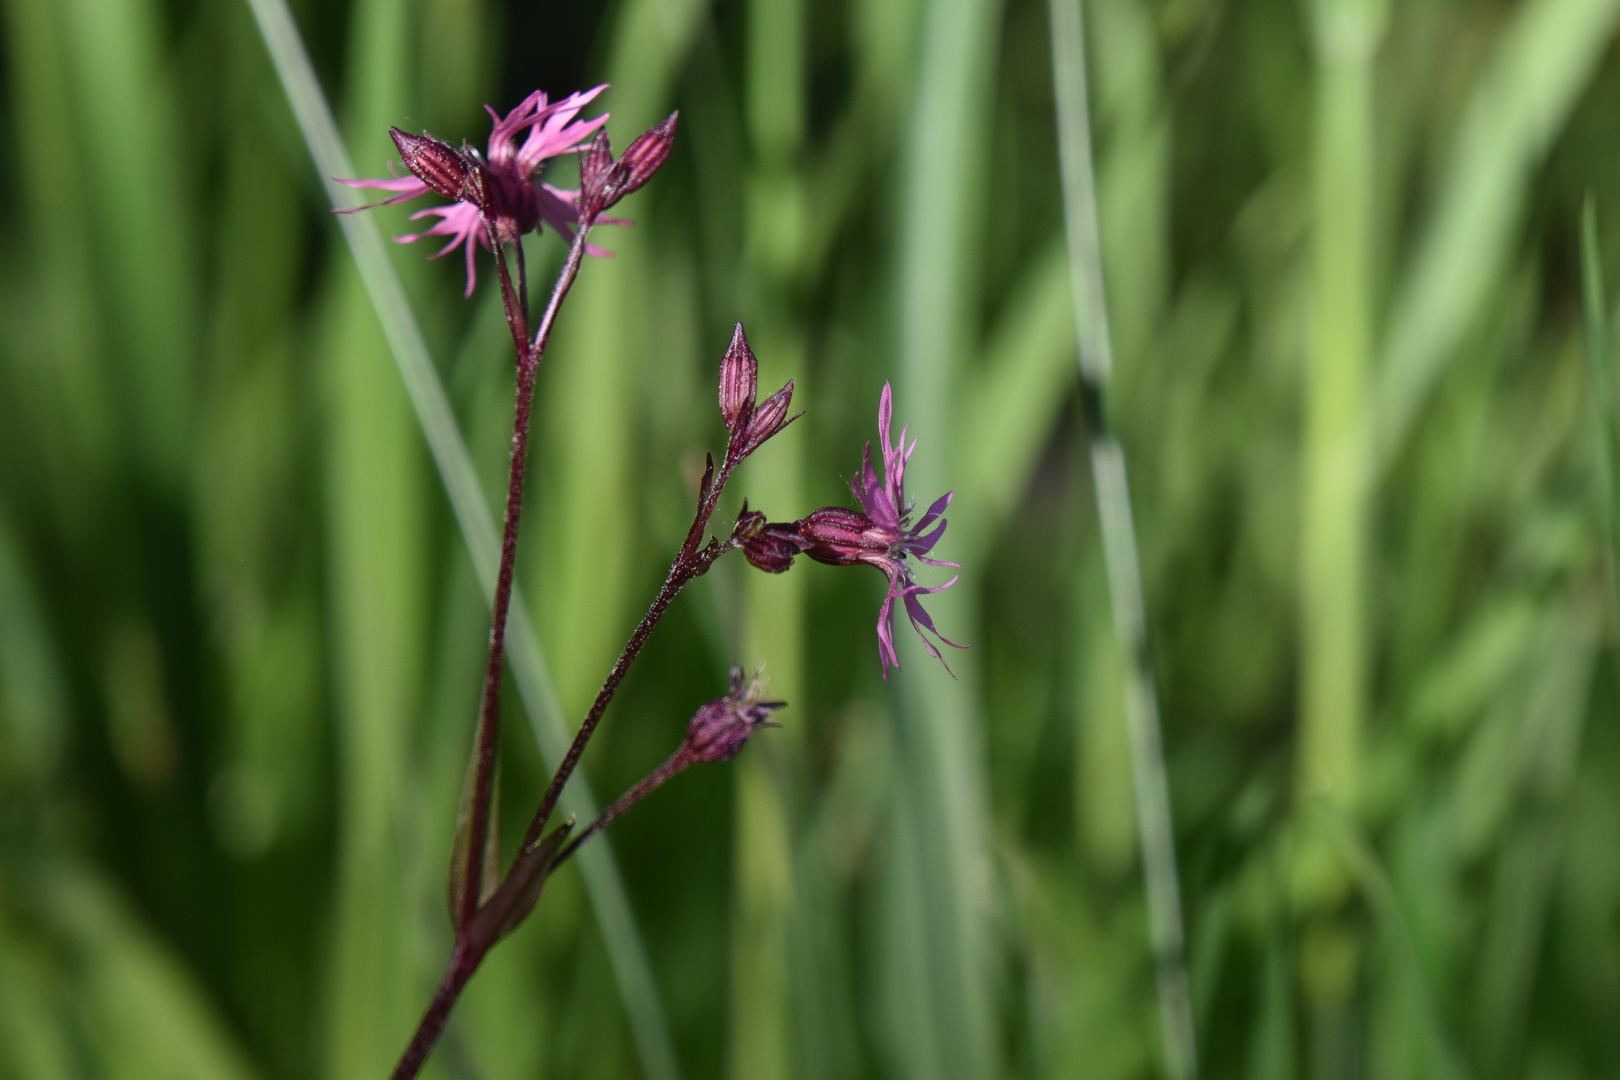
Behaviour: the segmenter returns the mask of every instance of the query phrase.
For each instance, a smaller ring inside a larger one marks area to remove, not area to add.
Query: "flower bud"
[[[767,518],[763,513],[749,510],[746,499],[745,499],[731,535],[731,541],[735,544],[742,544],[757,537],[766,526]]]
[[[791,567],[795,556],[804,550],[804,544],[796,534],[794,524],[771,524],[764,525],[757,533],[743,541],[741,545],[746,559],[753,567],[769,573],[783,573]]]
[[[787,411],[791,404],[794,382],[790,380],[782,388],[754,408],[733,432],[727,452],[728,461],[734,465],[746,458],[768,440],[783,430],[803,413],[798,413],[788,416]]]
[[[613,160],[605,132],[599,132],[591,146],[581,154],[580,216],[582,221],[590,221],[624,197],[644,185],[666,160],[672,148],[678,111],[634,140],[618,160]]]
[[[753,414],[757,391],[757,360],[747,342],[742,323],[738,322],[721,364],[719,380],[719,405],[727,429],[735,435]]]
[[[724,696],[702,706],[692,718],[680,753],[689,762],[722,762],[736,755],[751,735],[760,728],[780,726],[769,719],[774,712],[785,706],[785,702],[761,700],[762,680],[758,672],[745,683],[742,669],[734,666],[731,671],[731,690]]]
[[[407,169],[436,193],[456,201],[463,197],[463,187],[473,166],[464,155],[449,145],[424,132],[422,136],[413,136],[397,128],[390,128],[390,134]]]
[[[643,186],[662,165],[672,151],[678,111],[633,140],[616,164],[616,170],[621,172],[620,188],[611,198],[615,201]]]
[[[579,152],[580,166],[580,177],[582,200],[593,198],[600,188],[613,161],[608,132],[603,128],[598,130],[589,147]],[[596,207],[597,213],[602,208]]]

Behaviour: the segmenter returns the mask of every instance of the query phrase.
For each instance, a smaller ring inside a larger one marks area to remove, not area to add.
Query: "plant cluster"
[[[445,971],[421,1022],[394,1070],[394,1080],[408,1080],[418,1073],[467,982],[495,943],[533,912],[548,877],[586,842],[665,781],[694,764],[730,760],[786,703],[764,698],[762,676],[733,667],[729,692],[699,707],[674,753],[575,834],[573,820],[550,824],[562,792],[631,666],[679,592],[731,550],[741,549],[750,564],[769,573],[785,573],[800,553],[822,564],[875,566],[889,579],[877,626],[882,674],[899,665],[893,637],[894,609],[899,602],[930,656],[945,662],[933,640],[962,649],[939,633],[919,598],[955,584],[956,579],[925,587],[913,579],[912,561],[950,568],[958,565],[927,557],[944,533],[952,491],[936,499],[915,522],[904,489],[904,471],[916,445],[905,428],[891,441],[892,393],[885,383],[878,410],[883,477],[874,468],[870,444],[850,485],[861,510],[825,506],[796,521],[773,522],[745,501],[725,538],[705,536],[735,468],[802,414],[790,414],[794,381],[759,401],[757,360],[739,322],[718,368],[718,404],[729,439],[719,465],[708,455],[690,528],[655,598],[627,641],[547,787],[528,827],[503,875],[495,802],[502,668],[523,500],[529,429],[536,376],[557,318],[588,254],[608,255],[587,241],[594,226],[629,223],[605,212],[649,181],[672,152],[677,113],[639,136],[615,159],[602,116],[582,121],[579,112],[605,88],[600,86],[553,103],[537,90],[504,117],[490,108],[494,123],[485,153],[464,142],[459,149],[431,135],[389,130],[408,176],[342,180],[351,187],[387,190],[389,197],[356,210],[408,201],[432,192],[452,201],[415,212],[412,219],[438,218],[431,228],[396,238],[449,237],[435,258],[463,248],[469,297],[476,284],[475,253],[480,246],[493,254],[517,369],[513,438],[499,569],[477,725],[451,855],[447,895],[456,938]],[[522,237],[547,225],[569,241],[569,250],[539,321],[531,327]],[[565,191],[539,179],[547,160],[567,152],[578,152],[580,187]]]

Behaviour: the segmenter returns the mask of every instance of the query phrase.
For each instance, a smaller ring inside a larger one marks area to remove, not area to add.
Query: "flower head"
[[[721,762],[735,756],[754,732],[763,727],[780,726],[770,720],[772,713],[785,706],[784,702],[762,700],[763,679],[759,670],[745,683],[743,669],[734,666],[731,670],[731,689],[727,694],[702,706],[693,717],[679,755],[688,762]]]
[[[412,219],[437,218],[436,223],[422,231],[395,238],[404,244],[429,236],[443,236],[449,240],[432,258],[465,248],[468,296],[475,286],[474,244],[490,248],[489,230],[492,226],[500,243],[509,243],[546,223],[571,242],[579,218],[578,191],[558,189],[537,179],[545,160],[584,147],[607,119],[607,113],[589,120],[577,119],[579,112],[605,88],[605,84],[551,103],[543,91],[535,91],[504,117],[486,105],[494,122],[485,155],[464,143],[459,150],[429,135],[413,136],[394,128],[390,131],[410,176],[381,179],[343,179],[348,186],[392,192],[388,197],[360,209],[409,201],[431,191],[453,200],[449,205],[424,208],[412,215]],[[591,245],[586,251],[599,257],[611,253]],[[616,219],[600,218],[603,223],[619,223]]]
[[[880,399],[879,432],[885,470],[880,484],[868,443],[861,470],[850,484],[862,510],[827,506],[792,524],[769,523],[751,534],[742,545],[748,562],[768,572],[784,572],[798,553],[833,566],[867,564],[880,569],[890,584],[878,620],[879,653],[885,680],[890,668],[900,666],[893,639],[893,612],[899,601],[929,654],[944,663],[942,654],[927,634],[956,649],[966,647],[942,637],[918,597],[944,590],[956,582],[956,575],[941,585],[926,587],[914,582],[910,560],[946,568],[959,565],[927,557],[945,531],[947,523],[942,515],[955,494],[950,491],[933,502],[915,525],[910,522],[913,506],[905,497],[904,470],[916,443],[906,444],[907,428],[903,428],[898,441],[891,444],[892,392],[886,383]]]

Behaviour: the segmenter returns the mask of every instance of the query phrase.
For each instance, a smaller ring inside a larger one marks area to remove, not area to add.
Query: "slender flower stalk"
[[[497,116],[488,160],[464,145],[459,151],[429,135],[414,137],[395,129],[391,132],[410,179],[350,182],[396,192],[384,203],[413,198],[430,190],[457,201],[439,215],[460,230],[450,246],[467,245],[470,293],[473,283],[472,243],[475,238],[494,253],[505,314],[515,347],[517,376],[513,442],[499,566],[493,602],[489,652],[472,755],[451,859],[448,897],[457,940],[439,986],[393,1074],[395,1080],[414,1078],[437,1039],[456,999],[490,947],[531,912],[572,822],[540,838],[544,817],[522,845],[504,879],[497,881],[498,846],[492,827],[500,685],[527,461],[527,440],[535,378],[561,307],[579,273],[593,225],[611,220],[603,211],[645,183],[669,155],[676,117],[671,117],[634,141],[615,163],[601,121],[577,122],[573,118],[596,90],[550,107],[538,93],[505,118]],[[520,239],[546,221],[570,238],[570,250],[537,327],[530,336],[526,275]],[[577,193],[558,193],[533,179],[545,158],[576,147],[594,131],[595,137],[581,154],[582,186]],[[718,496],[717,490],[701,503],[704,526]],[[515,284],[505,251],[508,244],[516,250],[517,271]],[[698,573],[736,542],[729,542],[703,559]],[[568,215],[552,214],[553,202],[567,194]],[[568,773],[577,764],[578,749],[563,764]],[[519,148],[516,136],[526,129],[529,136]]]
[[[624,677],[664,612],[686,583],[705,572],[722,555],[752,539],[765,525],[765,516],[744,506],[727,538],[702,541],[733,468],[796,418],[787,414],[793,383],[755,405],[757,365],[739,323],[721,366],[721,405],[730,436],[727,451],[718,470],[711,456],[700,489],[693,523],[663,585],[614,667],[551,782],[504,879],[496,886],[489,866],[495,756],[499,719],[499,686],[504,635],[504,598],[509,600],[522,488],[522,457],[533,378],[556,314],[580,268],[591,220],[651,175],[646,161],[665,157],[674,119],[651,132],[666,145],[648,150],[640,139],[624,155],[631,165],[619,171],[608,165],[586,174],[581,203],[587,211],[533,340],[527,338],[520,284],[513,286],[501,244],[494,245],[510,324],[519,352],[519,412],[490,654],[468,787],[451,870],[452,914],[458,935],[449,962],[427,1010],[394,1073],[394,1080],[413,1078],[439,1036],[459,994],[491,946],[529,914],[554,867],[671,776],[697,762],[726,760],[782,705],[760,700],[758,679],[744,685],[738,671],[730,694],[698,710],[680,750],[566,844],[574,823],[544,832],[561,792]],[[599,134],[596,143],[606,155],[606,135]],[[631,157],[640,143],[641,157]]]
[[[534,381],[557,314],[578,272],[591,225],[582,222],[552,293],[534,340],[528,340],[524,299],[513,290],[501,246],[495,248],[508,322],[518,349],[516,404],[500,563],[494,600],[489,649],[475,741],[475,766],[472,807],[465,838],[460,837],[452,859],[466,860],[451,870],[453,918],[458,930],[470,920],[478,907],[489,829],[499,717],[499,694],[528,454],[527,447]]]
[[[700,546],[708,521],[735,466],[798,417],[787,415],[793,389],[793,381],[756,406],[757,362],[739,322],[721,365],[720,404],[730,435],[727,451],[717,474],[711,456],[700,486],[698,507],[690,530],[661,588],[615,664],[552,781],[524,838],[525,846],[539,837],[568,779],[624,677],[671,602],[687,583],[704,573],[726,551],[743,546],[763,526],[763,515],[748,512],[746,502],[728,541]]]
[[[763,728],[781,726],[770,719],[773,713],[785,706],[785,702],[763,700],[763,679],[760,671],[746,681],[741,667],[733,667],[730,674],[731,688],[727,694],[704,705],[694,714],[683,742],[666,761],[607,808],[562,850],[555,861],[559,864],[569,857],[584,843],[670,778],[695,764],[723,762],[736,756],[754,733]]]

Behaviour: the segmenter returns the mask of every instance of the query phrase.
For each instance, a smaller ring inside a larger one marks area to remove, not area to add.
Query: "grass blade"
[[[419,920],[398,898],[410,895],[406,854],[418,845],[399,814],[412,783],[408,735],[420,701],[414,673],[423,660],[427,614],[421,587],[428,561],[424,539],[428,499],[416,453],[411,408],[389,369],[388,350],[364,289],[351,264],[335,265],[318,333],[325,444],[320,466],[324,482],[323,553],[329,576],[336,774],[338,855],[324,1046],[327,1076],[335,1078],[384,1073],[413,1024],[418,1009],[416,985],[434,966],[414,931]],[[407,85],[400,57],[410,22],[404,11],[384,0],[362,0],[354,5],[354,33],[349,39],[349,111],[361,131],[378,125]]]
[[[1163,755],[1156,688],[1148,650],[1141,576],[1123,447],[1107,425],[1104,396],[1112,365],[1090,136],[1082,14],[1078,0],[1050,0],[1056,107],[1073,307],[1084,403],[1091,437],[1091,457],[1115,632],[1128,665],[1125,692],[1139,833],[1152,942],[1158,976],[1158,995],[1166,1069],[1174,1080],[1196,1077],[1198,1069],[1196,1038],[1185,956],[1184,934],[1168,783]]]
[[[1373,849],[1354,821],[1339,804],[1315,797],[1310,805],[1325,827],[1326,834],[1336,846],[1400,964],[1420,1014],[1419,1020],[1428,1042],[1433,1074],[1443,1080],[1468,1080],[1468,1070],[1448,1034],[1424,968],[1411,930],[1393,885]]]
[[[891,1031],[896,1062],[905,1076],[981,1080],[994,1074],[992,1009],[987,966],[988,848],[980,664],[974,652],[950,658],[962,681],[955,684],[915,648],[897,681],[895,806],[891,809],[889,940]],[[961,428],[952,410],[968,351],[963,345],[979,334],[969,317],[978,288],[975,240],[985,220],[989,138],[1000,8],[996,0],[933,0],[921,10],[919,61],[906,140],[899,247],[900,356],[896,410],[928,447],[907,466],[913,491],[937,494],[951,488],[955,473],[952,434]],[[941,626],[977,630],[982,624],[970,583],[935,597],[931,613]]]
[[[1597,465],[1605,514],[1605,529],[1609,546],[1609,579],[1615,594],[1616,613],[1620,613],[1620,423],[1615,404],[1601,256],[1597,240],[1595,204],[1589,195],[1583,206],[1580,235],[1583,312],[1588,370],[1592,391],[1589,395],[1597,445]]]
[[[97,259],[108,276],[104,294],[116,315],[110,331],[121,361],[116,369],[128,398],[134,449],[146,477],[172,498],[183,485],[192,432],[198,317],[192,206],[199,193],[189,189],[196,176],[185,168],[184,133],[162,39],[163,10],[147,0],[73,1],[56,5],[78,92],[82,155],[92,208],[118,208],[95,218]]]
[[[1445,175],[1409,268],[1394,295],[1375,390],[1376,439],[1373,479],[1382,475],[1399,452],[1417,416],[1509,255],[1510,240],[1520,221],[1532,169],[1545,153],[1610,42],[1620,3],[1615,0],[1533,0],[1516,8],[1472,94],[1449,156]]]
[[[338,219],[384,330],[486,597],[492,596],[500,557],[497,531],[475,469],[402,288],[384,250],[375,224],[363,215],[344,215]],[[581,851],[580,864],[647,1077],[657,1080],[676,1080],[679,1070],[667,1024],[642,941],[610,847],[604,840]],[[283,0],[248,0],[332,205],[349,206],[347,191],[330,178],[354,173],[293,19]],[[521,597],[514,592],[508,634],[508,660],[542,755],[552,764],[560,760],[570,740],[534,627]],[[595,802],[585,778],[577,774],[564,793],[563,808],[583,821],[596,816]]]

